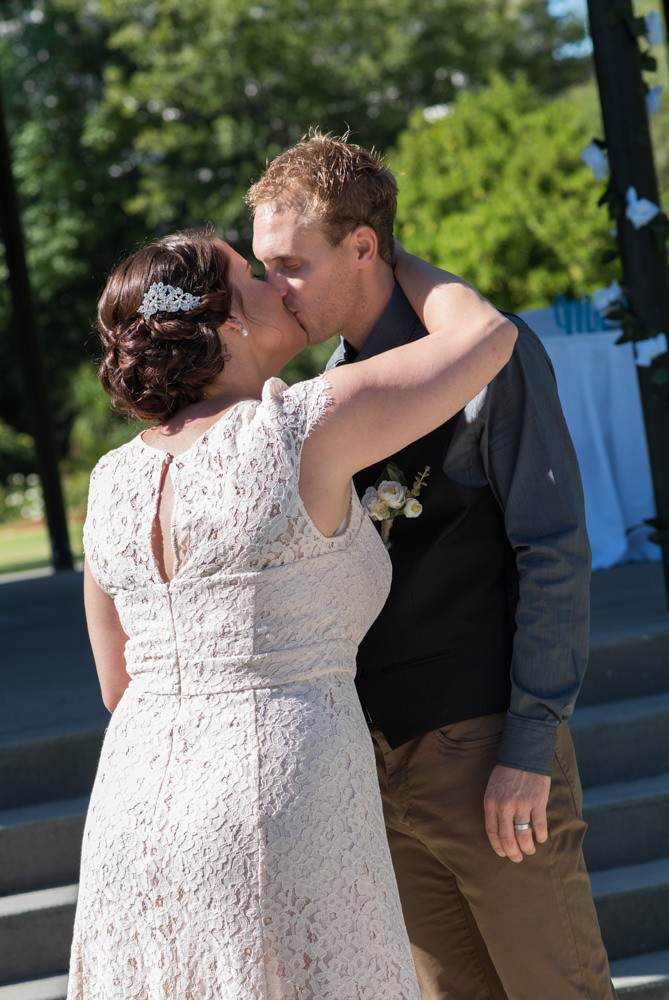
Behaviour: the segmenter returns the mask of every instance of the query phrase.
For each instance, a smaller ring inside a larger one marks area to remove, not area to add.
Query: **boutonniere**
[[[388,463],[374,486],[367,488],[361,501],[364,508],[374,521],[382,521],[381,534],[382,540],[387,543],[394,518],[401,516],[416,518],[422,513],[422,506],[417,499],[431,468],[427,465],[423,472],[416,477],[410,490],[407,486],[406,478],[400,469],[393,463]]]

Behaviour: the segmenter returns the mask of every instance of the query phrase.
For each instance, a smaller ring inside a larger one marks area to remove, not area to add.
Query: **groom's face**
[[[334,247],[316,223],[306,223],[299,212],[289,208],[278,210],[262,205],[257,209],[254,221],[253,253],[265,268],[265,279],[281,293],[286,307],[292,312],[306,333],[309,344],[322,342],[337,334],[345,334],[358,321],[360,294],[360,272],[355,263],[356,257],[350,234]]]

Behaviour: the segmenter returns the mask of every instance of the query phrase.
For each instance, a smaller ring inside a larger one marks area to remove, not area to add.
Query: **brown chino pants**
[[[586,826],[582,818],[582,794],[571,736],[566,725],[559,726],[548,806],[549,839],[519,864],[495,855],[484,831],[483,795],[495,762],[504,713],[450,725],[392,750],[380,731],[372,729],[389,841],[422,993],[423,1000],[610,1000],[615,997],[581,849]]]

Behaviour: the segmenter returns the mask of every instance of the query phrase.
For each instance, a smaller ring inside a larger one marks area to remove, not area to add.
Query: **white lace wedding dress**
[[[128,640],[126,656],[131,682],[112,717],[105,739],[86,824],[68,998],[81,1000],[420,1000],[385,836],[371,744],[353,684],[356,646],[385,601],[391,571],[386,551],[353,492],[347,529],[326,539],[310,521],[297,491],[302,442],[328,407],[327,382],[322,378],[288,389],[276,378],[266,384],[262,401],[244,401],[229,410],[169,467],[175,494],[172,533],[176,562],[172,582],[162,581],[152,550],[152,531],[166,455],[138,438],[101,459],[92,476],[85,533],[86,556],[98,584],[113,597]]]

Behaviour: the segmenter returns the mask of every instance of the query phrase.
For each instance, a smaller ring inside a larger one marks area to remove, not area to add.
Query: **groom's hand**
[[[491,845],[496,854],[516,862],[522,861],[524,854],[530,855],[535,853],[535,842],[544,843],[548,836],[546,810],[551,780],[549,776],[498,765],[492,771],[484,797],[485,827]],[[527,829],[518,830],[517,825],[531,824]]]

